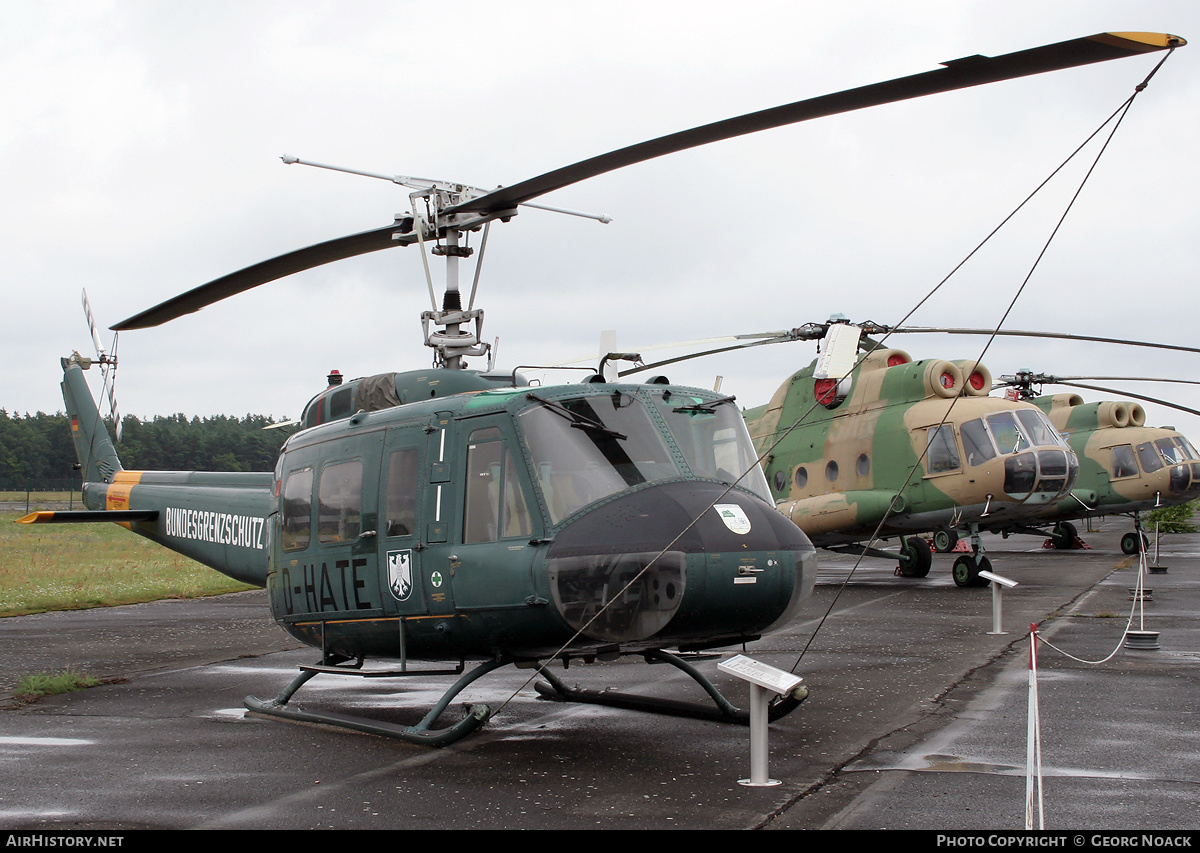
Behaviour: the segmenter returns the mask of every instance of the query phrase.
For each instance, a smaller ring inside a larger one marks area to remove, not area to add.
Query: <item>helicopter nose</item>
[[[1071,489],[1078,476],[1078,460],[1075,455],[1061,448],[1045,448],[1016,454],[1005,459],[1005,492],[1011,496],[1023,501],[1035,503],[1049,503]]]
[[[771,505],[744,492],[706,481],[675,481],[628,492],[576,518],[555,535],[546,556],[549,582],[555,606],[571,627],[593,641],[628,642],[754,636],[785,620],[812,587],[815,575],[815,550],[806,536]]]
[[[1200,496],[1200,461],[1173,466],[1170,470],[1168,488],[1173,495],[1183,499],[1190,499]]]

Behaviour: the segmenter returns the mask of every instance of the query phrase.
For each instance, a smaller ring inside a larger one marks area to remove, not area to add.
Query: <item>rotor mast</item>
[[[431,297],[431,310],[422,312],[421,319],[426,346],[434,348],[436,365],[450,369],[464,369],[466,357],[487,355],[491,346],[482,341],[483,309],[463,309],[459,284],[460,258],[470,257],[475,251],[463,243],[463,232],[477,230],[493,218],[509,218],[517,212],[513,210],[494,214],[446,213],[447,208],[459,206],[488,192],[464,184],[400,175],[387,175],[310,161],[284,154],[281,158],[285,164],[299,164],[384,180],[413,189],[410,195],[413,235],[393,234],[397,242],[418,242],[424,258],[426,240],[433,242],[429,253],[445,257],[445,272],[442,305],[437,305],[434,285],[426,262],[425,269]],[[401,221],[405,218],[398,215],[395,220]],[[481,253],[477,266],[483,262]],[[405,241],[405,236],[416,237]]]

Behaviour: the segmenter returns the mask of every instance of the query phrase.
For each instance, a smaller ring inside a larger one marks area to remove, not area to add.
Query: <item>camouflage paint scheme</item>
[[[1145,412],[1138,403],[1114,402],[1085,403],[1077,394],[1057,394],[1033,398],[1031,402],[1046,412],[1057,429],[1065,435],[1080,461],[1080,475],[1070,496],[1045,508],[1038,518],[1047,522],[1133,512],[1179,504],[1200,497],[1200,461],[1190,443],[1172,427],[1145,427]]]
[[[986,517],[992,521],[1020,518],[1061,497],[1070,488],[1070,475],[1025,494],[1007,494],[1005,483],[1005,455],[974,465],[964,453],[958,433],[961,424],[993,413],[1035,409],[1032,405],[987,396],[991,388],[991,374],[980,364],[932,359],[914,362],[902,349],[879,349],[866,356],[837,389],[845,398],[831,407],[816,401],[818,383],[813,376],[816,361],[784,382],[768,405],[744,412],[756,448],[764,454],[764,469],[778,508],[804,530],[819,548],[867,541],[894,502],[894,508],[879,533],[883,537],[957,529]],[[930,434],[943,421],[952,428],[959,464],[931,471],[930,458],[922,459]],[[1064,444],[1031,447],[1032,452],[1048,451],[1074,471],[1077,463]]]

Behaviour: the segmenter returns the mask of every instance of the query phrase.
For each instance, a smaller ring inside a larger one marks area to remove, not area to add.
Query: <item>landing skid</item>
[[[738,708],[726,699],[709,679],[688,663],[677,656],[660,650],[654,650],[643,653],[647,661],[667,662],[685,673],[700,685],[713,701],[715,707],[687,701],[673,700],[609,691],[589,690],[569,687],[549,670],[544,670],[540,673],[549,683],[537,682],[534,687],[544,698],[556,701],[585,703],[699,719],[748,725],[750,721],[749,711]],[[772,722],[785,716],[801,704],[808,696],[808,688],[802,685],[787,696],[769,705],[768,718]]]
[[[288,706],[291,696],[309,680],[319,674],[355,675],[362,677],[413,676],[412,671],[380,672],[329,666],[302,666],[299,675],[275,699],[263,700],[251,695],[245,698],[244,704],[251,712],[297,721],[330,725],[401,740],[425,746],[444,746],[455,742],[480,728],[490,718],[491,710],[486,704],[473,704],[458,722],[441,729],[430,728],[457,694],[480,677],[507,664],[511,661],[486,661],[463,675],[450,687],[419,723],[413,726],[403,726],[335,712],[312,712]]]

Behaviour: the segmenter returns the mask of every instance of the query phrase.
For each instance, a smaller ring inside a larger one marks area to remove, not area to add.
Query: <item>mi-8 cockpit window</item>
[[[1152,473],[1159,470],[1163,467],[1163,461],[1161,455],[1156,448],[1154,444],[1150,442],[1146,442],[1137,446],[1137,454],[1143,470],[1147,473]]]
[[[998,412],[964,423],[960,430],[968,463],[973,466],[978,465],[993,458],[998,454],[1007,455],[1035,447],[1054,446],[1066,446],[1065,441],[1041,411],[1033,409],[1022,409],[1015,411]]]
[[[985,429],[982,419],[976,419],[963,424],[960,430],[964,452],[968,465],[976,466],[996,457],[997,453]]]
[[[533,532],[527,504],[521,489],[512,453],[502,440],[499,429],[490,427],[474,431],[468,441],[463,537],[463,544],[488,542],[517,537],[528,538]]]
[[[1000,454],[1010,454],[1030,447],[1030,443],[1020,428],[1013,412],[1004,412],[990,415],[984,419]]]
[[[362,466],[360,459],[326,465],[321,471],[318,489],[318,541],[323,544],[346,542],[357,538],[361,531]]]
[[[1186,440],[1181,437],[1169,437],[1160,439],[1154,442],[1164,460],[1171,465],[1179,464],[1196,458]]]
[[[743,419],[731,396],[714,400],[667,391],[651,396],[693,474],[742,487],[771,503],[770,491]]]
[[[1041,411],[1033,409],[1023,409],[1016,412],[1017,416],[1025,435],[1033,446],[1043,446],[1064,445],[1065,443],[1059,434]]]
[[[590,503],[639,484],[680,476],[681,472],[643,403],[629,393],[615,392],[610,394],[559,400],[544,399],[534,394],[526,395],[534,404],[519,414],[518,420],[533,463],[533,469],[554,524]]]

